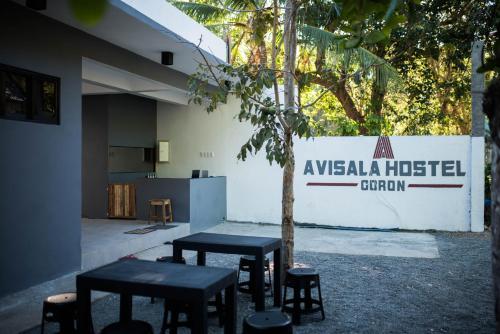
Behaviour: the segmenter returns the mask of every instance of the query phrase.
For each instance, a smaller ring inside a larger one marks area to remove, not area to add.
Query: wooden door
[[[136,207],[135,184],[108,184],[108,218],[115,218],[136,219]]]

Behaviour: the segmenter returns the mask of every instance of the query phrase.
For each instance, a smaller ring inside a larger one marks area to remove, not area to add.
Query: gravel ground
[[[294,327],[295,334],[357,333],[494,333],[494,322],[490,256],[490,238],[488,233],[479,234],[459,233],[435,233],[439,248],[440,258],[430,259],[372,256],[358,256],[305,252],[296,252],[296,262],[319,269],[326,314],[326,321],[318,321],[314,315],[304,317],[303,325]],[[117,320],[119,306],[117,296],[108,296],[96,302],[93,306],[94,323],[97,329]],[[162,302],[150,303],[148,298],[135,297],[134,302],[134,318],[149,321],[159,333],[162,315]],[[237,268],[238,256],[207,254],[207,265]],[[243,317],[253,311],[249,296],[239,294],[238,299],[238,326]],[[216,320],[212,318],[209,333],[224,333],[216,324]],[[36,328],[25,333],[40,333]],[[272,304],[272,298],[267,298],[267,303]],[[179,333],[190,333],[181,329]],[[187,259],[192,263],[194,259]]]

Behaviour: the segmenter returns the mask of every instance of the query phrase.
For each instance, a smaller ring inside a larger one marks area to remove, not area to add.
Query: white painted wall
[[[459,231],[481,231],[483,224],[482,216],[484,159],[480,159],[484,154],[484,143],[477,143],[468,136],[450,136],[434,137],[423,136],[419,137],[390,137],[395,160],[440,160],[461,161],[461,168],[467,172],[465,176],[360,177],[356,176],[304,175],[304,167],[307,160],[347,160],[363,161],[366,167],[371,163],[378,137],[323,137],[307,141],[298,139],[295,144],[296,163],[295,194],[295,220],[299,222],[338,226],[413,229],[421,230],[428,229]],[[209,116],[200,106],[181,106],[158,103],[158,127],[157,132],[159,140],[171,140],[171,163],[158,165],[158,176],[163,177],[190,177],[192,169],[208,169],[211,175],[227,175],[228,220],[276,223],[281,222],[281,209],[282,171],[277,165],[270,166],[263,154],[248,158],[245,162],[237,161],[236,156],[241,146],[249,138],[252,130],[250,126],[235,119],[239,106],[236,101],[232,101]],[[405,191],[364,191],[359,187],[362,179],[373,180],[405,180]],[[408,188],[409,183],[430,184],[463,184],[462,188]],[[307,182],[335,183],[344,182],[359,183],[354,187],[320,187],[306,186]],[[214,152],[214,157],[201,157],[200,152]],[[378,159],[380,167],[385,166],[386,158]]]

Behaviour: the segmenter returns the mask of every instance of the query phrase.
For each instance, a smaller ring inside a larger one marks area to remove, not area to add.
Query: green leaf
[[[106,0],[70,0],[69,4],[75,18],[85,24],[90,25],[96,25],[103,17],[107,9],[108,4]]]
[[[345,42],[345,48],[348,49],[354,48],[358,47],[361,43],[362,39],[359,37],[354,37],[356,38],[352,38],[346,41]]]
[[[345,40],[345,37],[338,35],[323,29],[305,24],[297,26],[298,31],[300,38],[300,44],[306,44],[325,49],[329,48],[334,49],[338,49],[343,41]]]
[[[222,18],[230,13],[226,9],[211,5],[207,4],[193,2],[181,1],[173,1],[172,4],[185,13],[193,18],[199,22],[204,23],[214,20]]]
[[[387,38],[388,36],[381,31],[373,31],[366,35],[364,39],[366,43],[371,44],[373,44],[383,40]]]

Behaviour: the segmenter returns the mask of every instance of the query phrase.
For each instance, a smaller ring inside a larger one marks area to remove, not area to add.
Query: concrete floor
[[[303,228],[295,227],[295,250],[300,251],[305,251],[354,255],[394,256],[399,257],[422,258],[435,258],[439,257],[439,253],[436,238],[429,233],[361,231],[343,230],[316,228]],[[215,233],[281,237],[281,226],[241,223],[223,223],[207,231]]]
[[[434,236],[427,233],[353,231],[310,228],[297,228],[295,230],[295,252],[311,252],[331,254],[362,255],[368,255],[409,258],[439,258],[438,246]],[[173,234],[173,229],[155,232],[143,235],[131,235],[122,233],[140,227],[145,227],[146,222],[134,221],[84,220],[82,226],[82,241],[83,257],[86,268],[91,268],[114,260],[121,256],[133,253],[141,259],[153,260],[162,255],[171,255],[172,251],[171,246],[162,243],[188,234],[188,224],[180,227]],[[33,327],[39,323],[41,314],[41,302],[46,296],[57,293],[74,290],[76,272],[53,281],[44,283],[40,285],[4,298],[0,302],[0,333],[17,333]],[[280,226],[227,222],[211,228],[205,232],[232,234],[281,237],[281,231]],[[188,260],[195,256],[194,252],[185,252],[184,255]],[[170,231],[170,235],[163,235],[159,232]],[[94,298],[100,298],[104,294],[95,294]],[[115,252],[122,250],[120,254]]]
[[[176,227],[165,230],[159,230],[145,234],[125,234],[124,232],[149,226],[146,221],[134,220],[82,219],[82,272],[114,261],[123,256],[144,252],[145,258],[153,260],[159,256],[172,253],[167,247],[162,247],[164,243],[189,234],[190,224],[182,223],[174,223]],[[42,302],[47,296],[68,291],[75,291],[75,278],[79,271],[10,295],[0,299],[0,334],[6,333],[18,333],[30,328],[40,322]],[[95,293],[92,298],[97,299],[106,295],[101,293]],[[171,253],[162,253],[168,251]]]

